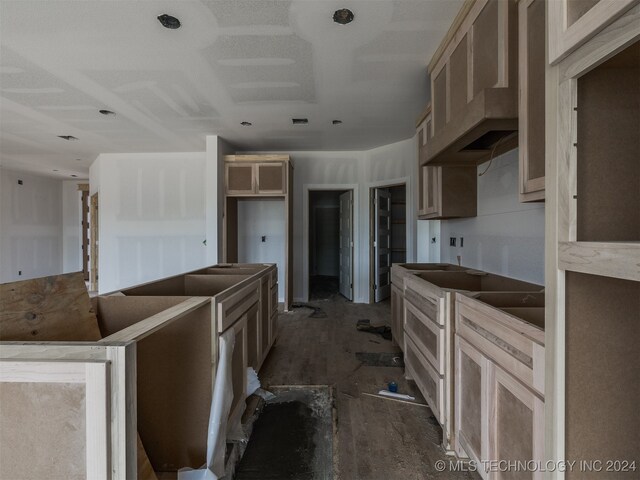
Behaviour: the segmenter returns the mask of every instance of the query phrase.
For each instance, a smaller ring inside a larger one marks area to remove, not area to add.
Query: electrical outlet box
[[[261,239],[262,243],[265,243],[266,241],[266,236],[262,236]]]
[[[451,247],[455,247],[456,245],[456,237],[450,237],[450,245]]]
[[[22,270],[18,271],[18,275],[21,276],[22,275],[22,271],[20,271]]]
[[[462,237],[460,237],[460,247],[462,248],[464,244],[464,238]]]

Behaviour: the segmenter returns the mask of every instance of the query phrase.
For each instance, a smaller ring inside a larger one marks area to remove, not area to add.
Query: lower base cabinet
[[[392,284],[391,287],[391,321],[392,341],[401,348],[402,351],[405,351],[404,340],[404,300],[403,293],[401,289]]]
[[[482,479],[513,478],[543,479],[543,472],[535,465],[543,465],[544,453],[544,402],[540,397],[461,338],[456,335],[455,344],[456,359],[455,386],[456,408],[456,454],[461,457],[468,457],[475,462]]]

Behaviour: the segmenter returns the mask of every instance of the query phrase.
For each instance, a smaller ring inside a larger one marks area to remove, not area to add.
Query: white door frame
[[[371,189],[376,188],[386,188],[405,185],[406,207],[406,263],[415,262],[416,250],[416,241],[417,213],[416,211],[417,201],[414,197],[413,181],[410,176],[393,179],[366,183],[366,191],[367,199],[370,199]],[[362,272],[366,277],[366,288],[368,292],[369,303],[375,303],[375,296],[371,290],[372,278],[371,266],[369,265],[372,253],[371,252],[370,236],[375,226],[371,222],[371,205],[366,214],[366,221],[368,225],[365,242],[366,248],[363,253],[367,263],[366,272]]]
[[[311,191],[339,191],[352,190],[354,203],[353,208],[353,225],[354,229],[353,233],[354,243],[353,257],[354,269],[354,299],[359,298],[359,267],[358,262],[359,256],[359,199],[358,184],[303,184],[303,199],[302,211],[303,227],[302,232],[303,236],[302,249],[302,293],[303,301],[307,302],[309,298],[309,193]]]

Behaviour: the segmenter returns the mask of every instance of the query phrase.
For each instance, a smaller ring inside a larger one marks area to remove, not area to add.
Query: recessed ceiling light
[[[78,140],[78,138],[70,135],[60,135],[59,138],[64,139],[70,141],[74,141]]]
[[[76,161],[82,161],[82,159],[78,158],[77,157]]]
[[[334,125],[339,125],[343,123],[341,120],[333,120],[332,123]]]
[[[53,168],[53,172],[57,172],[60,170],[54,169]]]
[[[351,23],[354,19],[354,15],[352,11],[348,9],[344,8],[335,11],[333,17],[334,22],[339,24],[344,25]]]
[[[241,125],[246,127],[247,126],[252,126],[252,123],[250,122],[245,121],[241,122]]]
[[[109,115],[116,115],[115,112],[109,110],[103,109],[99,110],[99,112],[100,114],[108,116]]]
[[[177,18],[167,14],[164,14],[157,17],[157,18],[162,25],[166,28],[171,29],[176,29],[180,28],[181,24],[181,22]]]
[[[304,125],[308,124],[308,119],[306,118],[293,118],[292,121],[293,125]]]
[[[69,176],[76,178],[77,178],[77,175],[73,174],[72,174]]]

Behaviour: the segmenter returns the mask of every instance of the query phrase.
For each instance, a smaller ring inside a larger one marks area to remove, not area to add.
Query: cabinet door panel
[[[542,0],[525,0],[519,4],[520,98],[519,156],[520,160],[520,201],[536,201],[544,199],[545,177],[545,103],[540,100],[545,98],[545,40],[546,2]]]
[[[424,210],[426,215],[438,215],[440,207],[439,176],[441,167],[425,166],[423,171],[424,177],[424,190],[425,199]]]
[[[285,179],[286,165],[281,163],[265,163],[256,165],[256,173],[257,193],[266,194],[286,194],[286,184]]]
[[[483,452],[486,448],[487,441],[486,414],[487,405],[486,400],[487,362],[485,357],[461,338],[455,335],[455,422],[457,431],[455,436],[456,452],[460,457],[469,457],[475,460],[483,459]]]
[[[261,362],[262,357],[261,338],[261,326],[259,310],[259,303],[255,303],[246,313],[247,323],[247,338],[248,346],[247,353],[248,365],[257,371]]]
[[[255,194],[254,164],[236,164],[226,163],[226,192],[228,195]]]
[[[490,411],[494,413],[493,421],[490,427],[490,459],[512,462],[542,462],[544,455],[544,409],[542,400],[532,392],[499,367],[491,363],[493,382],[489,392]],[[509,472],[509,478],[535,479],[542,478],[542,472],[524,472]]]

